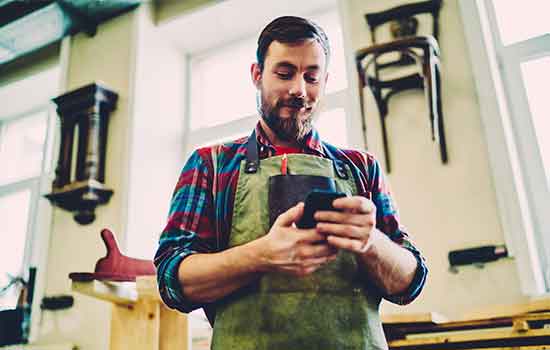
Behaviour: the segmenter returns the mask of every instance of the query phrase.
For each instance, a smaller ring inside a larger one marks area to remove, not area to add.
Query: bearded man
[[[213,327],[212,349],[387,349],[379,315],[379,305],[382,298],[398,304],[409,303],[418,296],[426,280],[427,270],[424,259],[400,223],[388,186],[377,160],[368,152],[340,149],[322,141],[312,123],[324,95],[330,52],[327,36],[319,26],[304,18],[285,16],[276,19],[266,26],[258,39],[257,60],[251,67],[251,79],[257,90],[259,121],[251,136],[219,145],[201,148],[194,152],[183,169],[173,195],[168,222],[162,233],[155,259],[159,289],[164,303],[185,313],[203,307]],[[320,185],[347,195],[332,201],[335,210],[316,211],[314,218],[318,222],[314,228],[303,229],[296,226],[305,211],[303,201],[308,192]]]

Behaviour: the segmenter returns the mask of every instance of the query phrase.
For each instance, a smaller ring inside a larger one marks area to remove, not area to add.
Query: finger
[[[368,234],[364,227],[355,226],[351,225],[320,222],[317,224],[316,228],[319,233],[327,235],[332,235],[351,238],[360,239],[364,239]]]
[[[311,245],[311,244],[303,246],[298,249],[297,256],[302,259],[307,259],[324,257],[331,256],[337,253],[337,249],[336,248],[325,243],[326,244],[319,244]]]
[[[338,248],[358,253],[364,252],[365,243],[361,240],[335,236],[327,236],[327,242],[332,245]]]
[[[303,210],[304,206],[303,202],[301,202],[296,205],[292,207],[278,216],[274,223],[274,225],[286,227],[291,227],[294,222],[299,220],[303,214]]]
[[[300,277],[304,277],[311,274],[317,270],[322,266],[320,265],[314,265],[316,266],[307,267],[303,267],[298,269],[294,271],[293,272],[294,275]]]
[[[279,270],[296,275],[300,276],[304,276],[312,273],[324,265],[333,261],[337,259],[337,254],[333,254],[325,257],[319,258],[315,258],[299,261],[294,264],[280,267]]]
[[[326,211],[318,211],[314,214],[314,218],[319,222],[329,222],[336,223],[353,225],[363,227],[361,226],[374,225],[375,220],[371,214],[356,214],[348,212]]]
[[[295,235],[297,237],[297,241],[306,243],[323,242],[326,240],[326,235],[320,234],[315,228],[311,229],[301,229],[293,228],[291,234]]]
[[[324,257],[314,258],[303,260],[301,261],[300,265],[303,267],[307,268],[311,267],[318,266],[328,263],[335,260],[337,258],[337,254],[333,254]]]
[[[353,212],[358,213],[369,214],[376,211],[376,207],[373,202],[364,197],[358,196],[353,196],[351,197],[347,197],[339,198],[333,201],[334,208]]]

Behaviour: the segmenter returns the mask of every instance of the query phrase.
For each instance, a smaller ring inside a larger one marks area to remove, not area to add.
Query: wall
[[[67,92],[97,80],[119,94],[117,108],[111,115],[108,138],[106,168],[106,185],[115,191],[109,203],[96,209],[96,220],[88,226],[78,226],[70,213],[54,208],[47,266],[45,295],[72,294],[75,299],[75,306],[68,311],[43,312],[35,342],[41,344],[73,342],[82,350],[109,348],[111,312],[109,304],[72,292],[68,273],[76,271],[93,271],[96,261],[106,253],[99,236],[100,230],[105,227],[112,229],[126,254],[151,259],[168,211],[169,199],[182,165],[182,98],[184,94],[184,56],[162,37],[155,26],[154,11],[151,3],[145,3],[136,10],[101,24],[96,35],[91,38],[82,33],[71,37],[64,73],[67,77]]]
[[[131,140],[131,155],[129,177],[128,219],[126,249],[129,255],[152,260],[158,244],[158,237],[166,222],[170,198],[184,161],[183,141],[185,84],[185,55],[170,43],[155,26],[153,22],[153,12],[150,7],[142,9],[139,15],[139,27],[137,39],[134,116]]]
[[[155,18],[157,23],[171,20],[180,15],[186,12],[196,10],[206,5],[210,5],[220,1],[212,0],[188,0],[184,1],[162,0],[157,0],[156,5],[155,14]]]
[[[467,59],[463,31],[456,0],[446,0],[441,15],[441,43],[443,64],[443,98],[449,154],[449,165],[441,165],[437,146],[431,142],[425,101],[422,93],[404,93],[392,99],[388,123],[394,172],[389,176],[404,222],[428,259],[430,274],[424,293],[416,302],[404,309],[385,304],[383,311],[439,311],[453,317],[467,309],[492,304],[510,303],[522,300],[514,261],[510,259],[489,264],[483,269],[471,267],[461,269],[458,275],[448,272],[447,254],[449,250],[485,244],[502,243],[504,239],[498,216],[473,81],[471,64]],[[72,38],[66,74],[68,90],[99,80],[120,94],[120,100],[110,122],[106,183],[116,191],[109,204],[98,209],[96,222],[89,226],[78,226],[69,213],[54,209],[47,270],[46,295],[71,293],[67,273],[74,271],[90,271],[104,250],[99,238],[100,228],[111,227],[123,245],[138,254],[148,254],[139,247],[132,245],[133,237],[159,230],[168,205],[165,201],[176,179],[181,162],[178,153],[178,120],[183,108],[177,97],[183,95],[183,71],[178,69],[180,56],[156,35],[150,8],[143,6],[138,9],[101,25],[94,39],[80,33]],[[110,313],[107,304],[74,293],[76,301],[74,309],[56,314],[48,313],[43,314],[38,343],[73,341],[82,349],[106,349],[108,345]],[[402,0],[371,1],[357,0],[344,0],[353,49],[369,45],[369,38],[363,14],[401,4]],[[378,115],[370,99],[366,106],[370,150],[383,160]]]
[[[41,317],[39,333],[35,338],[38,344],[72,342],[82,349],[106,349],[109,343],[110,305],[76,293],[72,294],[68,273],[76,271],[92,271],[98,258],[105,254],[105,250],[99,238],[99,231],[105,227],[111,228],[123,242],[126,222],[128,157],[129,147],[129,132],[131,128],[132,82],[133,84],[132,62],[134,55],[135,12],[131,12],[100,25],[96,36],[91,38],[84,34],[77,34],[71,38],[68,56],[62,58],[67,63],[63,66],[67,92],[98,80],[119,94],[117,108],[111,115],[108,138],[106,166],[106,186],[116,191],[107,206],[99,206],[96,212],[96,219],[91,225],[81,226],[76,223],[70,213],[54,208],[49,246],[45,295],[73,294],[76,303],[70,310],[55,312],[44,312]]]
[[[438,147],[431,139],[427,105],[422,92],[405,92],[393,97],[390,102],[387,122],[389,145],[392,161],[392,172],[389,177],[400,211],[402,220],[427,258],[430,271],[428,281],[420,298],[405,309],[407,312],[438,311],[449,317],[456,317],[473,308],[496,304],[519,302],[525,298],[521,295],[514,259],[507,259],[488,264],[482,269],[471,267],[461,268],[457,275],[448,270],[448,251],[488,244],[502,244],[504,239],[498,215],[494,188],[489,169],[487,149],[483,134],[478,103],[458,5],[456,0],[445,0],[440,15],[440,44],[442,55],[442,97],[449,158],[449,164],[441,164]],[[410,2],[401,0],[374,1],[346,0],[344,19],[348,18],[351,23],[351,42],[355,50],[370,45],[370,35],[363,14],[379,11]],[[365,103],[369,148],[378,158],[384,166],[379,115],[371,96],[365,88]],[[404,310],[385,302],[383,312],[399,312]],[[432,22],[427,18],[422,18],[421,29]]]

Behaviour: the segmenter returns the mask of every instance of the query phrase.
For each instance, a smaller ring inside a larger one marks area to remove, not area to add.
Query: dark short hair
[[[327,35],[321,27],[315,23],[307,19],[293,16],[283,16],[275,19],[264,28],[258,39],[258,45],[256,55],[257,61],[261,71],[263,71],[265,59],[269,46],[274,40],[285,44],[300,43],[309,39],[314,39],[320,44],[323,49],[325,56],[327,66],[330,58],[330,47]]]

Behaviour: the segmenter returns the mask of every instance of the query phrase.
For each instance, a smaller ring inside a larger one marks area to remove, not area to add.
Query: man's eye
[[[287,80],[291,78],[292,76],[292,74],[288,72],[276,72],[277,76],[282,79],[285,80]]]
[[[317,83],[319,82],[319,77],[315,76],[306,76],[305,79],[307,82],[316,84]]]

